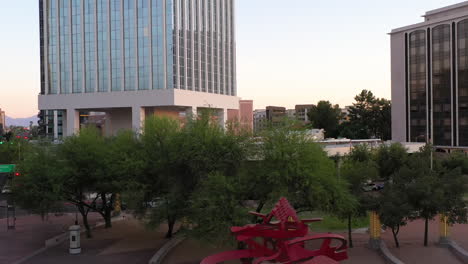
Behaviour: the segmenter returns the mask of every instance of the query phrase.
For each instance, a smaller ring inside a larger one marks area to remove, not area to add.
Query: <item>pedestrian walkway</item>
[[[210,255],[227,250],[233,250],[233,248],[227,247],[220,247],[210,246],[206,243],[202,243],[191,239],[188,239],[172,250],[164,260],[162,264],[199,264],[202,259]],[[385,264],[383,258],[375,251],[368,248],[367,245],[369,237],[368,234],[354,234],[354,239],[353,239],[355,247],[351,249],[348,249],[349,259],[340,263],[347,264]]]
[[[429,222],[428,248],[423,246],[424,234],[424,220],[418,220],[410,222],[405,226],[400,228],[399,236],[400,248],[396,248],[394,242],[391,230],[389,230],[381,235],[392,253],[406,264],[420,263],[433,264],[431,263],[458,264],[462,263],[452,254],[448,248],[444,248],[437,245],[439,237],[439,223],[438,219]],[[468,229],[467,225],[459,226],[458,228]],[[465,236],[463,241],[467,242],[468,238]]]
[[[61,234],[67,231],[69,226],[73,224],[75,220],[75,214],[66,214],[58,216],[49,213],[49,217],[43,220],[40,216],[33,215],[18,217],[16,221],[16,226],[15,230],[7,230],[7,219],[0,219],[0,263],[12,263],[26,256],[27,256],[45,246],[45,240]],[[94,223],[101,219],[99,215],[95,214],[89,214],[90,223]]]
[[[81,237],[81,243],[82,253],[78,255],[69,255],[68,250],[69,246],[67,241],[40,254],[30,259],[24,264],[80,264],[84,263],[89,264],[97,263],[102,264],[114,264],[125,263],[140,264],[147,263],[155,253],[166,241],[164,237],[166,230],[165,224],[159,230],[149,230],[143,226],[141,222],[130,217],[125,220],[113,223],[113,227],[109,229],[102,227],[98,228],[93,231],[93,238],[89,239],[83,234]]]

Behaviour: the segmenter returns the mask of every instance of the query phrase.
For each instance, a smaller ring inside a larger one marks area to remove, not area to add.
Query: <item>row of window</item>
[[[408,87],[410,96],[409,101],[409,137],[410,141],[428,140],[427,136],[432,139],[434,144],[448,146],[454,145],[458,141],[460,146],[468,146],[468,137],[464,136],[457,139],[457,134],[452,129],[452,125],[456,123],[460,126],[465,126],[468,122],[468,19],[458,23],[438,25],[430,30],[418,30],[408,34],[408,68],[409,74]],[[431,48],[430,65],[426,64],[428,45],[428,39],[430,39]],[[431,120],[432,124],[427,120],[427,111],[431,111],[433,115]],[[452,53],[452,49],[455,45],[454,41],[457,41],[457,51]],[[456,62],[458,69],[458,74],[453,73]],[[427,87],[431,88],[431,95],[426,95]],[[432,96],[430,100],[431,104],[427,107],[428,96]],[[428,65],[432,75],[428,78]],[[456,100],[457,112],[452,104]],[[454,84],[458,84],[457,90],[453,90]],[[452,96],[458,91],[458,98]],[[433,129],[428,131],[431,125]],[[433,130],[434,135],[430,134]]]

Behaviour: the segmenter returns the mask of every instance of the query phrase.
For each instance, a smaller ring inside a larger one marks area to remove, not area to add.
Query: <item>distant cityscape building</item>
[[[341,108],[341,119],[339,123],[341,124],[342,123],[350,120],[349,113],[350,115],[350,107],[352,106],[346,106],[343,108]]]
[[[74,134],[80,128],[80,114],[91,112],[106,112],[104,126],[107,134],[114,134],[121,129],[133,129],[139,132],[146,115],[167,114],[171,116],[183,116],[187,114],[195,114],[202,108],[216,109],[221,123],[226,122],[229,109],[239,109],[239,100],[237,96],[236,63],[235,0],[196,0],[39,0],[41,79],[39,105],[41,122],[46,134],[55,138]]]
[[[392,134],[393,140],[403,142],[432,142],[435,146],[446,148],[468,147],[468,1],[426,12],[424,22],[392,30],[391,34],[392,110]]]
[[[273,106],[267,106],[266,109],[266,118],[269,123],[273,126],[279,125],[286,117],[286,109],[285,107]]]
[[[228,121],[233,122],[238,122],[241,128],[246,130],[252,132],[254,128],[253,106],[253,101],[251,100],[240,100],[239,103],[239,109],[229,109],[228,112]]]
[[[286,112],[286,117],[289,119],[296,119],[296,110],[294,109],[287,109]]]
[[[313,104],[309,104],[307,105],[296,105],[295,108],[296,116],[297,120],[302,122],[305,123],[310,123],[309,117],[308,114],[310,111],[313,106],[314,108],[314,105]]]
[[[2,111],[1,107],[0,110],[0,135],[6,131],[6,116],[5,111]]]
[[[253,113],[254,132],[256,133],[259,132],[267,127],[268,123],[266,115],[266,110],[264,109],[260,109],[262,110],[255,110]]]

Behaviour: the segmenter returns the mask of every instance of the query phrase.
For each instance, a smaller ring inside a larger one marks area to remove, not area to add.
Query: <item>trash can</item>
[[[69,253],[72,254],[79,254],[81,253],[80,238],[80,231],[81,227],[78,225],[74,225],[69,227],[69,238],[70,242]]]

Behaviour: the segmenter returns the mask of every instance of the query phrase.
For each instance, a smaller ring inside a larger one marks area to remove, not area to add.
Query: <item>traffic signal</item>
[[[19,172],[15,172],[14,174],[15,178],[16,176],[20,176],[21,174]]]

